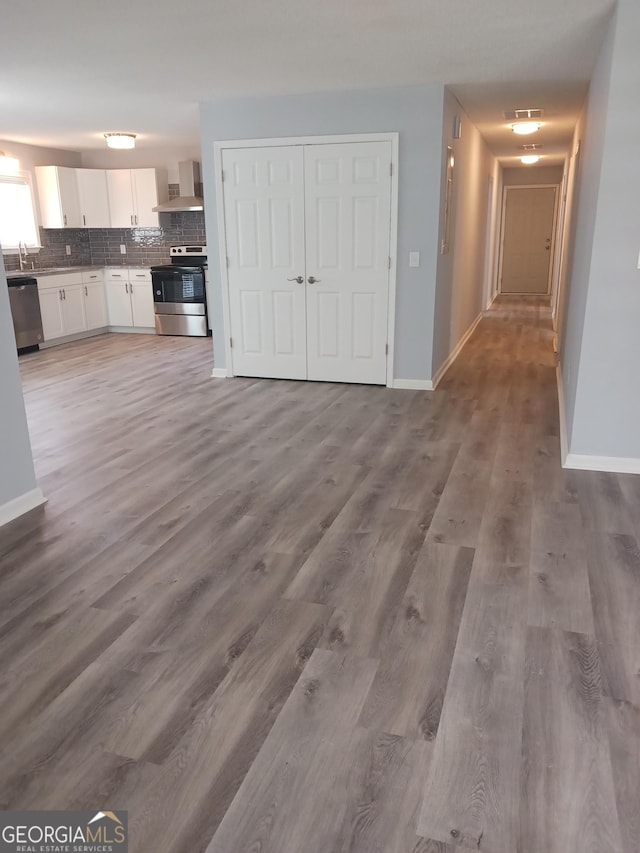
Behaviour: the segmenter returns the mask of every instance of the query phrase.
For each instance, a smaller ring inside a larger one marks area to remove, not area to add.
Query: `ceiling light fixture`
[[[106,132],[104,135],[108,147],[116,149],[130,149],[135,147],[136,134],[132,133],[112,132]]]
[[[525,121],[511,124],[511,128],[513,132],[519,135],[527,135],[535,132],[539,130],[541,126],[541,122],[535,121]]]
[[[0,151],[0,174],[9,175],[15,174],[19,168],[19,163],[18,159],[10,155],[5,154],[3,151]]]
[[[530,165],[534,164],[540,160],[540,156],[533,154],[531,155],[525,155],[520,157],[520,159],[523,164]]]

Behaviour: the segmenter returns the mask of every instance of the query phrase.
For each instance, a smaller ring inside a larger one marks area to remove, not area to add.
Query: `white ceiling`
[[[78,151],[104,146],[103,131],[124,130],[138,133],[140,147],[190,146],[198,141],[198,102],[225,97],[435,83],[450,85],[497,155],[517,154],[517,145],[502,112],[515,107],[543,107],[546,121],[540,136],[548,156],[565,149],[585,92],[615,0],[367,0],[139,0],[84,0],[23,0],[3,7],[0,39],[0,138]]]

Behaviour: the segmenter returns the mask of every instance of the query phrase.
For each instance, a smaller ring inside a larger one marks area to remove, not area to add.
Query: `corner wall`
[[[214,141],[385,132],[399,132],[399,208],[394,378],[428,382],[431,378],[440,181],[443,85],[396,88],[215,101],[201,104],[200,115],[207,232],[212,288],[212,315],[215,365],[218,370],[226,367],[226,355],[223,343],[229,331],[224,328],[222,294],[218,271],[219,256],[214,157]],[[420,268],[408,268],[409,251],[420,251]]]
[[[5,272],[0,259],[0,472],[0,526],[43,503],[44,498],[36,483],[16,350]]]
[[[638,391],[638,366],[640,362],[640,272],[637,267],[640,244],[640,171],[635,167],[640,146],[640,115],[633,109],[640,84],[640,64],[637,58],[637,34],[640,30],[640,7],[636,0],[620,0],[606,39],[590,87],[575,236],[572,257],[566,317],[566,333],[561,354],[569,451],[567,466],[640,472],[640,395]]]
[[[478,130],[472,123],[453,94],[445,90],[441,149],[438,160],[441,170],[441,196],[438,252],[444,235],[444,213],[447,145],[453,147],[455,163],[454,168],[452,208],[448,253],[438,255],[437,264],[433,352],[433,375],[437,379],[451,362],[461,344],[484,308],[485,277],[492,272],[487,270],[486,256],[489,245],[489,205],[490,179],[493,179],[494,205],[496,197],[498,178],[497,161],[489,151]],[[461,135],[459,139],[452,138],[455,115],[461,118]]]

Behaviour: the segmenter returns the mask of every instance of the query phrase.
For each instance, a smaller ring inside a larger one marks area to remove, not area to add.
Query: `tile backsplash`
[[[161,226],[156,228],[108,229],[40,229],[42,249],[26,258],[29,270],[33,261],[35,270],[56,267],[97,265],[102,266],[149,266],[169,262],[169,248],[173,245],[206,243],[204,213],[200,211],[161,214]],[[14,271],[20,268],[18,255],[6,254],[4,260],[6,271]],[[178,185],[169,184],[169,197],[178,195]],[[127,254],[121,254],[120,247],[124,243]],[[66,254],[66,245],[71,246],[71,255]]]

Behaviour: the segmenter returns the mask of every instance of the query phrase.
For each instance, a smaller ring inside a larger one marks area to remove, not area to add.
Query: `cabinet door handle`
[[[130,215],[131,224],[133,227],[134,222],[134,218],[133,213],[132,215]]]
[[[65,227],[67,224],[67,215],[65,214],[63,214],[63,221]]]
[[[59,299],[61,302],[63,298],[62,294],[62,291],[60,288],[59,293]]]
[[[129,293],[129,287],[128,283],[125,283],[126,292]]]
[[[86,217],[83,213],[83,224],[86,228]]]
[[[85,296],[88,296],[88,290],[86,284],[84,288],[85,292]]]

